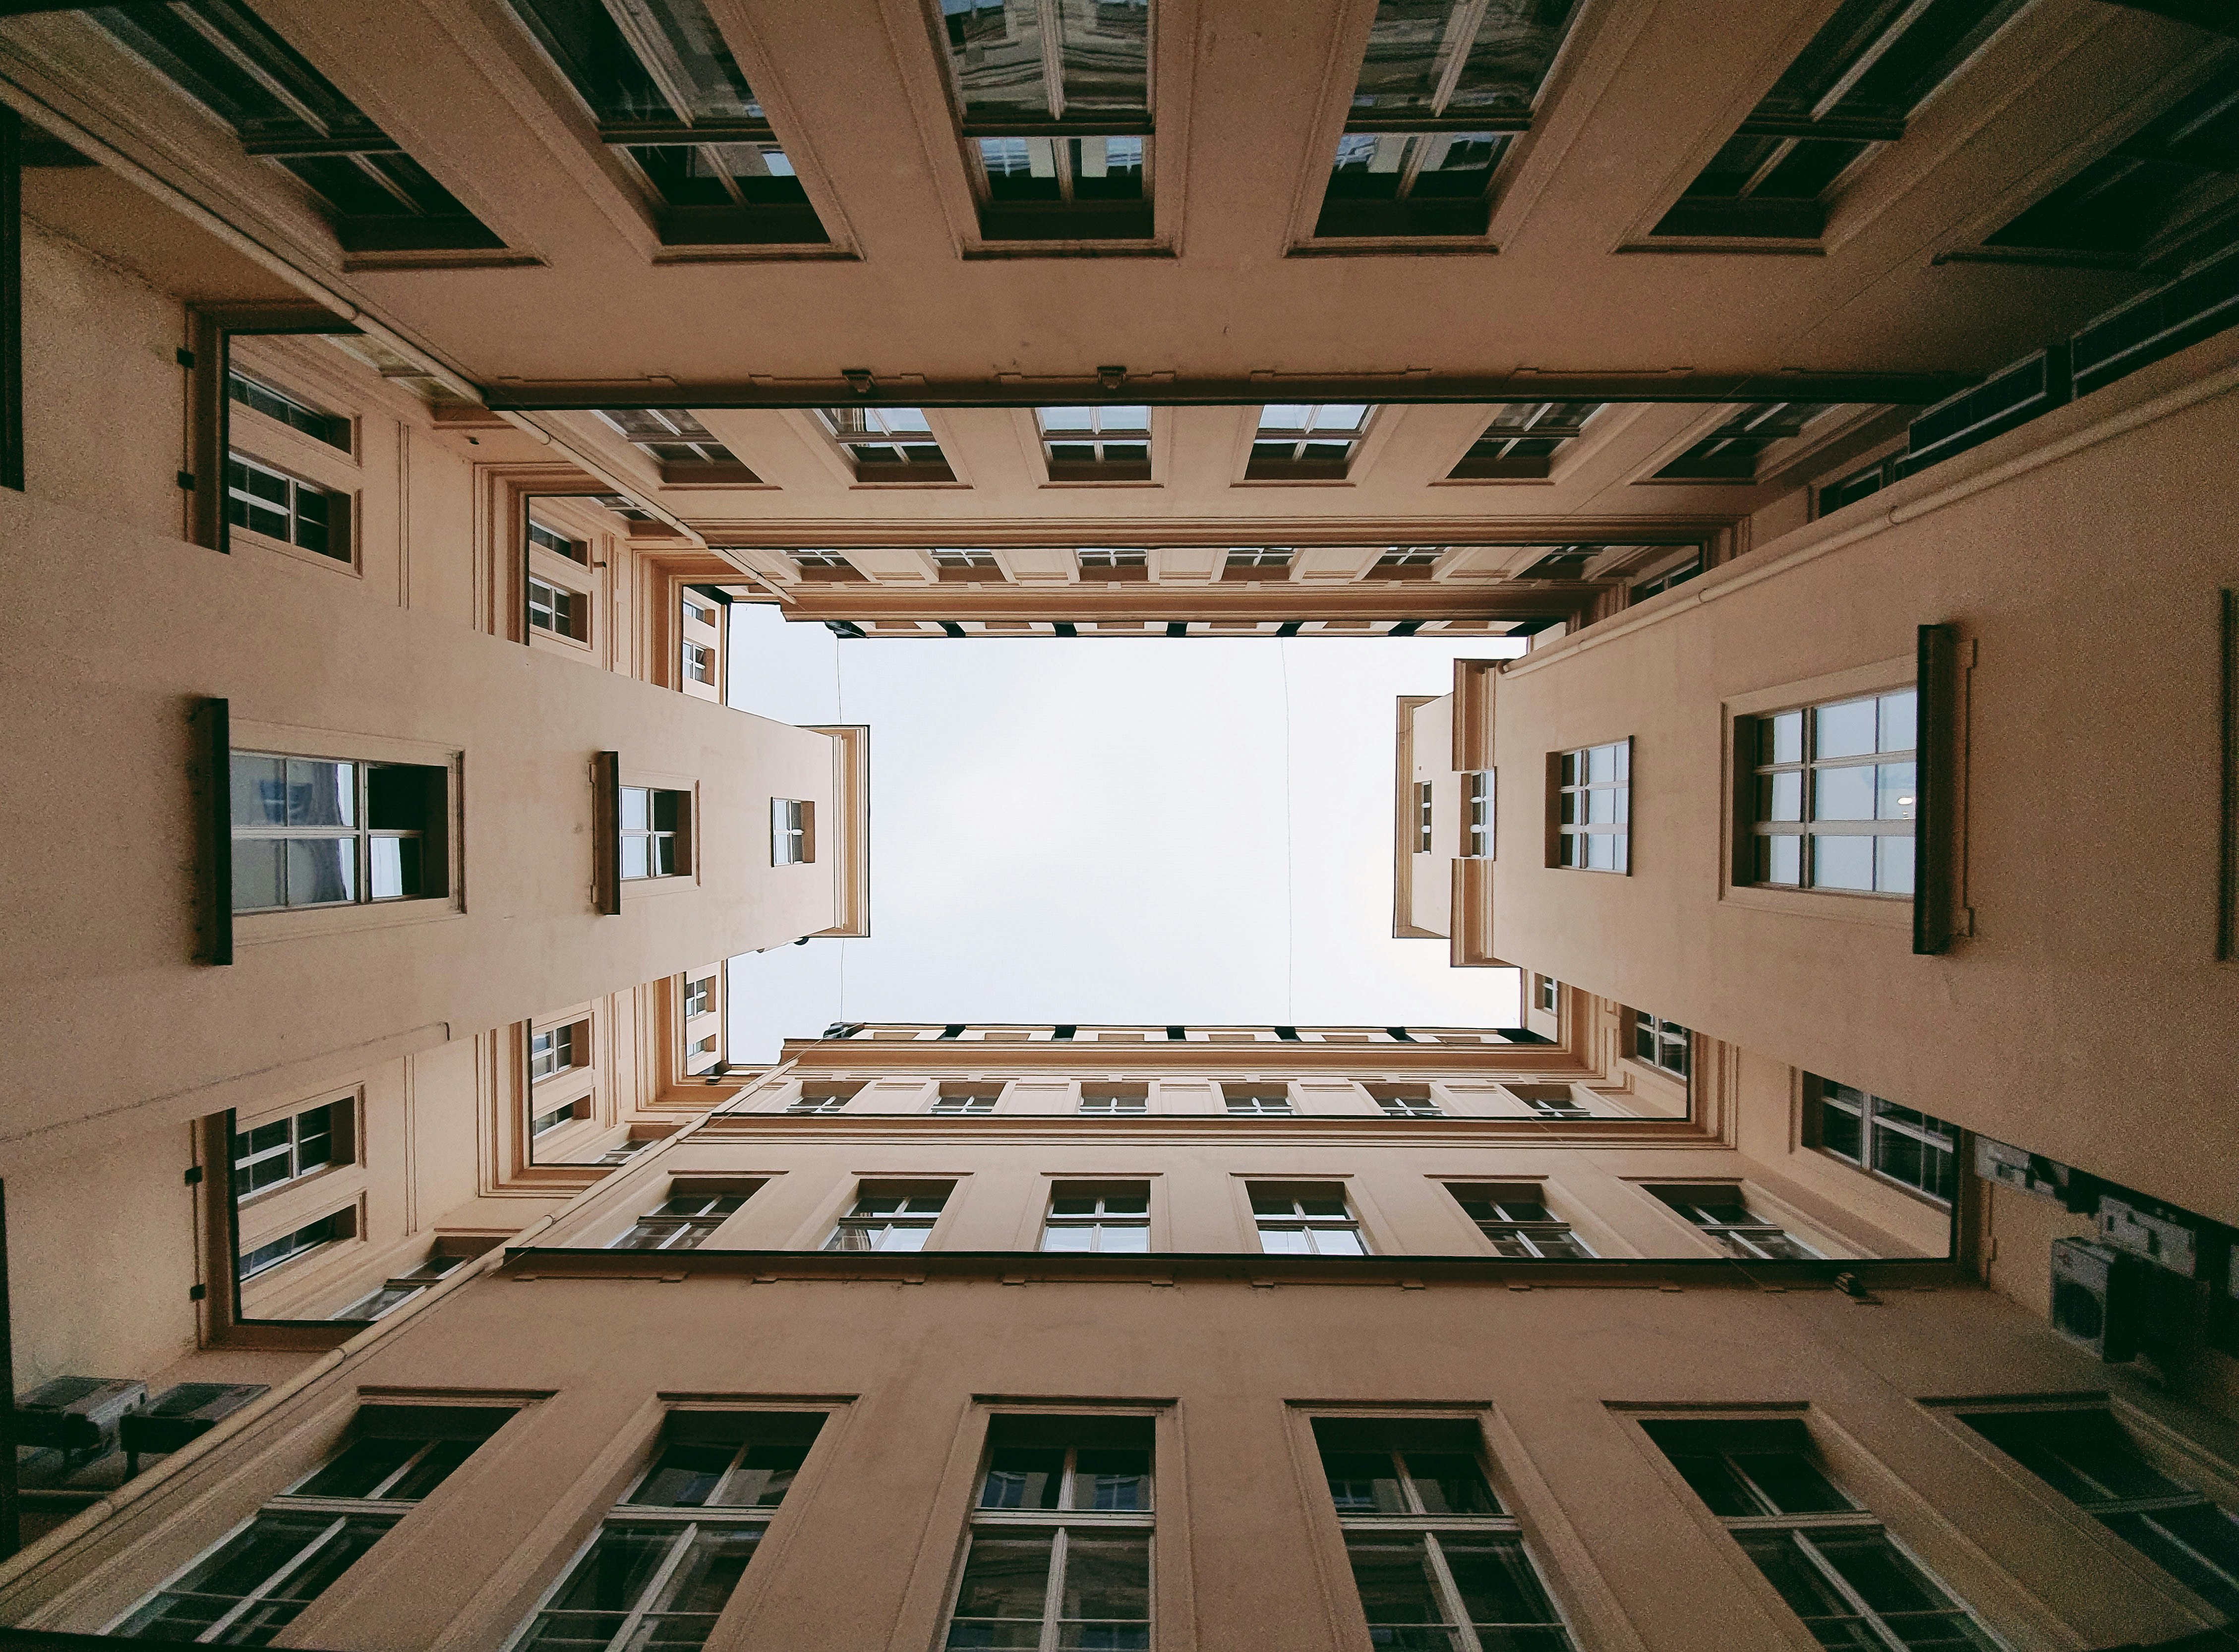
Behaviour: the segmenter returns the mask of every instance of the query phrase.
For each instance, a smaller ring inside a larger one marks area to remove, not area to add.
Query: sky
[[[871,727],[871,935],[817,939],[732,960],[731,1061],[774,1060],[781,1038],[814,1036],[834,1021],[1476,1025],[1516,1025],[1518,977],[1507,970],[1450,968],[1445,942],[1391,936],[1395,697],[1447,692],[1452,659],[1520,654],[1523,644],[1498,639],[839,638],[821,625],[785,624],[770,604],[732,606],[731,704],[790,723],[866,723]]]

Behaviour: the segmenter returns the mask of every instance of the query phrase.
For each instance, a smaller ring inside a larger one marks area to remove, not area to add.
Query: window
[[[815,858],[813,831],[814,805],[812,801],[774,798],[771,803],[772,864],[781,866],[811,862]]]
[[[707,685],[714,685],[715,670],[714,651],[705,645],[688,640],[681,644],[681,663],[684,675],[688,681]]]
[[[444,768],[234,752],[229,761],[233,911],[237,912],[417,899],[443,894],[446,884],[445,806],[448,778]]]
[[[947,1649],[1148,1649],[1152,1643],[1153,1424],[1147,1417],[997,1415],[989,1420],[986,1468],[967,1531],[968,1544],[946,1642]]]
[[[1957,1129],[1938,1119],[1830,1080],[1807,1076],[1817,1144],[1823,1150],[1948,1205],[1955,1197],[1957,1184]]]
[[[1372,566],[1371,577],[1383,579],[1428,579],[1440,555],[1438,547],[1395,547],[1381,554]]]
[[[1525,1544],[1520,1527],[1493,1492],[1481,1463],[1477,1428],[1461,1420],[1316,1417],[1312,1430],[1373,1646],[1437,1649],[1437,1652],[1568,1652],[1573,1643]]]
[[[1642,1427],[1823,1646],[1890,1652],[1930,1648],[1996,1652],[1996,1644],[1959,1602],[1825,1473],[1802,1421],[1791,1418],[1647,1420]]]
[[[1427,1086],[1415,1087],[1379,1085],[1369,1087],[1372,1098],[1385,1115],[1397,1118],[1435,1118],[1443,1116],[1442,1111],[1431,1097]]]
[[[1286,1089],[1257,1090],[1225,1085],[1221,1088],[1226,1113],[1238,1116],[1269,1116],[1291,1114],[1293,1111]]]
[[[532,516],[528,519],[527,534],[530,544],[581,565],[588,566],[589,560],[588,546],[585,541],[570,536],[540,521]]]
[[[1103,0],[1095,5],[1061,5],[1049,0],[943,0],[940,10],[983,237],[989,241],[1147,239],[1154,229],[1149,198],[1149,0]]]
[[[797,550],[790,553],[790,559],[806,579],[853,582],[861,581],[862,576],[842,554],[832,551]]]
[[[713,974],[687,981],[685,992],[683,1012],[687,1021],[713,1012],[718,979]]]
[[[287,173],[311,195],[344,251],[355,255],[502,248],[502,242],[309,63],[244,5],[203,4],[184,8],[120,5],[88,9],[90,19],[236,134],[247,149]]]
[[[1733,1256],[1749,1259],[1811,1259],[1819,1254],[1750,1209],[1740,1188],[1732,1185],[1680,1184],[1649,1187],[1649,1191]]]
[[[852,465],[857,482],[950,482],[956,480],[922,409],[912,408],[850,407],[817,409],[831,437]]]
[[[1365,404],[1263,405],[1246,472],[1246,480],[1312,481],[1345,479],[1365,431],[1372,408]]]
[[[355,1162],[351,1140],[355,1103],[348,1099],[328,1103],[235,1133],[231,1138],[232,1190],[236,1199],[243,1199],[341,1164]]]
[[[701,0],[652,0],[624,5],[568,3],[568,0],[511,0],[516,14],[587,106],[604,142],[645,191],[662,242],[671,245],[824,244],[829,238],[727,43]]]
[[[1673,566],[1630,586],[1628,602],[1638,603],[1695,578],[1702,570],[1702,556],[1698,553]]]
[[[1963,1412],[1960,1420],[2050,1487],[2099,1521],[2226,1614],[2239,1614],[2239,1521],[2164,1469],[2113,1413],[2103,1407]]]
[[[945,1089],[933,1102],[931,1111],[934,1115],[951,1116],[987,1116],[994,1111],[1000,1095],[995,1091],[949,1091]]]
[[[640,786],[621,787],[621,876],[625,879],[644,879],[689,873],[690,867],[689,835],[691,799],[689,793]]]
[[[1502,1085],[1507,1093],[1524,1104],[1534,1116],[1547,1119],[1572,1120],[1592,1118],[1590,1109],[1578,1104],[1573,1087],[1567,1084],[1529,1084],[1511,1081]]]
[[[1925,6],[1897,0],[1846,0],[1833,14],[1731,138],[1715,155],[1651,232],[1658,236],[1813,240],[1823,235],[1829,202],[1880,144],[1903,138],[1908,116],[2017,9],[2021,0],[1943,0]]]
[[[1250,1198],[1262,1251],[1272,1254],[1364,1255],[1368,1253],[1358,1220],[1351,1212],[1341,1184],[1252,1184],[1250,1188]]]
[[[369,1322],[379,1319],[425,1292],[468,1260],[463,1256],[435,1255],[407,1274],[387,1279],[380,1288],[361,1297],[331,1317],[334,1320]]]
[[[342,1450],[312,1474],[264,1505],[257,1514],[104,1631],[110,1637],[265,1646],[515,1414],[511,1406],[398,1404],[361,1405]]]
[[[1591,401],[1503,404],[1487,428],[1449,474],[1452,480],[1544,479],[1551,474],[1551,461],[1568,441],[1576,439],[1604,403]]]
[[[694,1191],[685,1185],[672,1184],[671,1197],[652,1211],[640,1217],[608,1248],[647,1251],[690,1250],[701,1247],[727,1217],[742,1207],[749,1194]]]
[[[955,582],[1002,581],[1005,577],[996,557],[989,551],[973,549],[934,549],[931,554],[942,581]]]
[[[849,1212],[842,1217],[823,1249],[837,1251],[914,1251],[923,1250],[945,1204],[951,1184],[864,1184]]]
[[[1450,1184],[1449,1191],[1500,1256],[1520,1258],[1588,1259],[1595,1254],[1576,1237],[1568,1224],[1554,1217],[1546,1207],[1541,1190],[1535,1185],[1508,1187]]]
[[[1631,1012],[1634,1037],[1633,1054],[1638,1059],[1683,1078],[1689,1076],[1691,1038],[1690,1029],[1642,1011]]]
[[[1048,474],[1051,481],[1150,481],[1149,408],[1146,406],[1046,408],[1035,410]]]
[[[547,1111],[533,1115],[531,1121],[532,1137],[541,1137],[569,1124],[590,1118],[590,1102],[588,1098],[580,1098]]]
[[[1529,129],[1543,83],[1565,36],[1574,7],[1570,0],[1525,6],[1508,0],[1380,0],[1314,232],[1316,237],[1482,236],[1488,228],[1492,180],[1518,134]]]
[[[1078,564],[1083,581],[1139,581],[1147,578],[1147,558],[1146,551],[1107,548],[1080,549],[1077,554]]]
[[[674,1410],[667,1414],[650,1465],[626,1495],[608,1511],[597,1529],[508,1648],[508,1652],[622,1652],[635,1648],[695,1649],[704,1645],[797,1476],[823,1421],[821,1413]]]
[[[1917,802],[1917,690],[1909,688],[1738,720],[1737,746],[1755,759],[1748,850],[1751,880],[1762,885],[1910,898],[1915,887],[1915,834]]]
[[[322,1247],[356,1237],[355,1211],[345,1210],[324,1216],[276,1239],[240,1253],[238,1278],[242,1283]]]
[[[1552,866],[1629,873],[1630,740],[1558,753],[1551,760],[1559,801],[1556,842],[1551,846]]]
[[[1758,480],[1760,460],[1775,444],[1798,437],[1809,423],[1831,410],[1833,404],[1770,402],[1740,406],[1721,422],[1711,435],[1701,439],[1655,474],[1654,480],[1751,483]]]
[[[815,1113],[835,1112],[844,1109],[855,1092],[853,1089],[843,1091],[813,1091],[805,1089],[800,1098],[789,1105],[787,1111],[792,1113]]]
[[[1148,1183],[1105,1184],[1059,1182],[1054,1185],[1040,1246],[1045,1251],[1143,1253],[1148,1251]]]
[[[1463,774],[1463,835],[1465,858],[1491,859],[1493,853],[1492,775],[1491,771],[1475,771]]]
[[[235,451],[227,456],[227,512],[229,523],[346,564],[351,560],[341,495],[281,472]]]
[[[534,1031],[530,1034],[530,1070],[532,1082],[539,1082],[588,1063],[588,1021],[579,1021]]]
[[[597,417],[658,464],[663,481],[717,481],[754,482],[760,479],[691,412],[680,409],[622,408],[597,410]]]
[[[1079,1111],[1082,1115],[1100,1116],[1124,1116],[1144,1115],[1147,1113],[1147,1098],[1146,1095],[1114,1091],[1084,1091],[1080,1099]]]
[[[1295,553],[1286,549],[1229,549],[1224,560],[1222,580],[1287,580]]]
[[[584,594],[532,576],[528,579],[528,616],[531,627],[581,642],[588,639],[589,600]]]
[[[1414,786],[1416,815],[1415,853],[1431,853],[1433,841],[1433,786],[1428,782],[1418,782]]]
[[[302,401],[233,369],[227,374],[227,393],[231,401],[278,421],[319,441],[348,453],[351,445],[351,421],[346,417],[320,412]]]
[[[1535,1007],[1543,1012],[1553,1013],[1558,1012],[1560,985],[1557,979],[1538,974],[1536,978]]]

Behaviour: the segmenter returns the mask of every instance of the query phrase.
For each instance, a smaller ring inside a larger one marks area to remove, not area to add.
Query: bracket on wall
[[[621,859],[620,762],[618,752],[602,751],[595,755],[593,766],[595,842],[595,897],[596,910],[602,915],[621,914]]]
[[[1953,625],[1918,626],[1917,638],[1917,741],[1916,858],[1912,952],[1918,956],[1941,954],[1961,931],[1955,914],[1956,862],[1960,851],[1957,791],[1960,781],[1958,712],[1960,661],[1958,633]]]
[[[208,868],[208,897],[210,902],[205,963],[214,965],[230,965],[234,961],[231,857],[229,700],[214,697],[203,700],[199,708],[203,764],[205,853]]]

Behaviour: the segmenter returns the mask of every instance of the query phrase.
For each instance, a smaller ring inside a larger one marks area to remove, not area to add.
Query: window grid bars
[[[1492,857],[1492,793],[1490,773],[1477,770],[1464,775],[1464,816],[1465,858],[1485,859]]]
[[[1629,872],[1630,740],[1560,753],[1558,782],[1560,803],[1558,865],[1568,869],[1597,870],[1622,874]],[[1607,848],[1597,849],[1597,842],[1606,840]]]
[[[1752,862],[1750,881],[1766,887],[1825,888],[1910,899],[1916,878],[1910,866],[1884,869],[1879,839],[1884,837],[1914,839],[1917,829],[1913,813],[1882,819],[1882,768],[1913,769],[1913,780],[1891,806],[1917,813],[1917,743],[1882,750],[1891,703],[1911,700],[1916,691],[1904,688],[1794,708],[1748,720],[1755,742],[1751,822]],[[1866,886],[1821,881],[1817,844],[1822,838],[1867,837],[1875,839]],[[1864,704],[1875,725],[1870,750],[1831,758],[1820,755],[1822,713]],[[1872,794],[1868,818],[1820,817],[1821,777],[1857,770],[1867,771]],[[1797,718],[1794,757],[1780,757],[1781,723]],[[1784,866],[1781,839],[1796,839],[1792,866]]]
[[[1777,1224],[1752,1218],[1737,1221],[1720,1217],[1721,1208],[1739,1208],[1749,1217],[1746,1208],[1737,1195],[1732,1207],[1698,1204],[1677,1196],[1666,1201],[1691,1224],[1731,1251],[1747,1258],[1764,1260],[1815,1258],[1819,1255]]]
[[[1142,1510],[1102,1510],[1076,1507],[1078,1447],[1066,1447],[1056,1509],[1020,1510],[974,1507],[970,1523],[973,1529],[1022,1529],[1052,1533],[1052,1557],[1044,1595],[1041,1623],[1035,1652],[1060,1652],[1066,1620],[1061,1618],[1064,1583],[1069,1561],[1068,1527],[1089,1527],[1155,1532],[1155,1507]],[[1155,1595],[1152,1596],[1150,1629],[1155,1636]],[[1116,1620],[1071,1620],[1085,1625]],[[984,1489],[988,1472],[983,1466],[980,1483]],[[967,1622],[988,1622],[981,1619],[966,1619]],[[1018,1622],[997,1619],[996,1623]]]

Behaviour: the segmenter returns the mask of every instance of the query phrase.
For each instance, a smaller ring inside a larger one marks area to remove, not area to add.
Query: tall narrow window
[[[644,879],[685,874],[690,871],[690,793],[638,786],[621,787],[621,876],[626,879]]]
[[[444,893],[446,772],[441,767],[342,761],[236,751],[230,759],[233,910],[241,912],[416,899]]]
[[[1560,983],[1554,978],[1542,974],[1536,976],[1535,1000],[1537,1009],[1551,1013],[1558,1012]]]
[[[2239,1521],[2177,1476],[2108,1410],[2099,1406],[1963,1412],[1961,1420],[2057,1492],[2096,1518],[2226,1614],[2239,1615]]]
[[[760,479],[692,413],[683,409],[619,408],[597,410],[597,417],[657,463],[664,482],[679,483],[720,481],[753,483]]]
[[[1810,1076],[1811,1109],[1807,1122],[1815,1131],[1819,1147],[1948,1206],[1956,1195],[1957,1182],[1957,1130],[1943,1121],[1847,1085]]]
[[[1040,1247],[1044,1251],[1141,1253],[1148,1251],[1148,1183],[1143,1182],[1101,1184],[1060,1182],[1053,1185]]]
[[[1149,408],[1146,406],[1039,408],[1036,415],[1048,474],[1051,481],[1146,481],[1150,479]]]
[[[1434,794],[1432,783],[1418,781],[1414,786],[1415,812],[1414,853],[1429,853],[1432,850],[1434,825]]]
[[[1491,859],[1493,853],[1492,773],[1489,771],[1474,771],[1463,774],[1463,835],[1465,857],[1474,859]]]
[[[827,1251],[915,1251],[924,1249],[949,1193],[951,1184],[866,1184],[860,1187],[857,1198],[824,1247]]]
[[[1908,689],[1740,720],[1737,732],[1744,753],[1755,752],[1749,852],[1756,883],[1776,886],[1804,887],[1910,899],[1914,892],[1917,797],[1917,693]]]
[[[1317,1417],[1312,1426],[1373,1646],[1452,1652],[1568,1652],[1573,1642],[1526,1547],[1519,1523],[1496,1496],[1482,1465],[1476,1427],[1460,1420]]]
[[[771,802],[772,865],[803,864],[814,859],[813,801],[774,798]]]
[[[1452,1184],[1448,1190],[1499,1255],[1520,1258],[1589,1259],[1595,1254],[1572,1233],[1570,1224],[1555,1217],[1547,1209],[1540,1188],[1529,1184],[1512,1187]]]
[[[361,1405],[341,1450],[314,1472],[269,1502],[250,1520],[104,1631],[113,1637],[248,1646],[266,1645],[463,1463],[515,1412],[511,1406],[394,1404]]]
[[[704,1645],[797,1476],[823,1421],[821,1413],[678,1410],[667,1414],[650,1466],[614,1507],[508,1647],[507,1652],[630,1652],[634,1648],[695,1649]]]
[[[118,5],[89,8],[90,20],[236,133],[247,153],[269,161],[309,192],[344,251],[356,255],[500,249],[502,241],[247,6],[222,0],[189,0],[175,5]]]
[[[1757,481],[1764,456],[1779,443],[1800,437],[1808,425],[1835,409],[1836,403],[1764,402],[1738,407],[1713,430],[1656,473],[1654,480],[1750,483]]]
[[[723,697],[723,607],[701,592],[694,590],[682,593],[678,599],[679,626],[679,686],[685,693],[721,704]]]
[[[848,461],[858,482],[951,483],[955,478],[923,409],[912,408],[845,407],[817,409],[832,441]]]
[[[1146,240],[1151,236],[1150,0],[1101,0],[1093,6],[1052,0],[941,0],[940,18],[983,237],[987,240]]]
[[[1590,401],[1503,404],[1486,428],[1450,473],[1451,480],[1544,479],[1551,474],[1551,461],[1565,444],[1581,435],[1587,422],[1605,404]]]
[[[228,370],[227,394],[230,401],[276,420],[346,453],[350,450],[352,422],[349,417],[323,413],[299,398],[235,370]]]
[[[1645,1012],[1629,1012],[1633,1025],[1633,1055],[1638,1059],[1683,1078],[1688,1076],[1691,1065],[1691,1034],[1689,1028]]]
[[[352,557],[343,524],[342,496],[236,453],[229,453],[227,466],[227,514],[229,523],[346,564]]]
[[[1742,1190],[1733,1185],[1685,1184],[1649,1187],[1649,1191],[1732,1256],[1757,1260],[1811,1259],[1820,1254],[1786,1232],[1783,1228],[1751,1208]]]
[[[634,178],[652,206],[659,236],[667,245],[822,244],[829,238],[721,33],[701,0],[510,0],[525,26],[586,104],[604,142]]]
[[[1368,1253],[1358,1218],[1351,1210],[1340,1184],[1252,1184],[1250,1198],[1261,1250],[1266,1253],[1358,1256]]]
[[[1559,796],[1555,841],[1551,845],[1550,865],[1566,868],[1596,870],[1622,874],[1629,872],[1630,740],[1556,754],[1550,766],[1555,770],[1551,779]]]
[[[354,1162],[351,1143],[354,1105],[346,1099],[330,1102],[235,1133],[231,1139],[232,1189],[236,1198],[246,1198],[343,1163]]]
[[[1903,139],[1908,117],[2020,7],[2017,0],[1844,0],[1729,141],[1713,156],[1653,230],[1655,236],[1813,240],[1824,234],[1829,204],[1844,184],[1882,144]]]
[[[1345,478],[1366,430],[1372,409],[1367,404],[1263,405],[1246,472],[1246,481],[1340,481]]]
[[[1529,129],[1546,75],[1560,47],[1575,6],[1568,0],[1380,0],[1314,232],[1317,237],[1482,236],[1488,227],[1494,179],[1518,135]]]
[[[728,1217],[741,1208],[750,1194],[721,1193],[680,1185],[673,1186],[670,1198],[639,1219],[608,1247],[625,1250],[665,1251],[698,1249]]]
[[[1928,1648],[1996,1652],[1997,1644],[1956,1598],[1825,1472],[1802,1421],[1791,1418],[1649,1420],[1642,1426],[1823,1647],[1908,1652]]]

